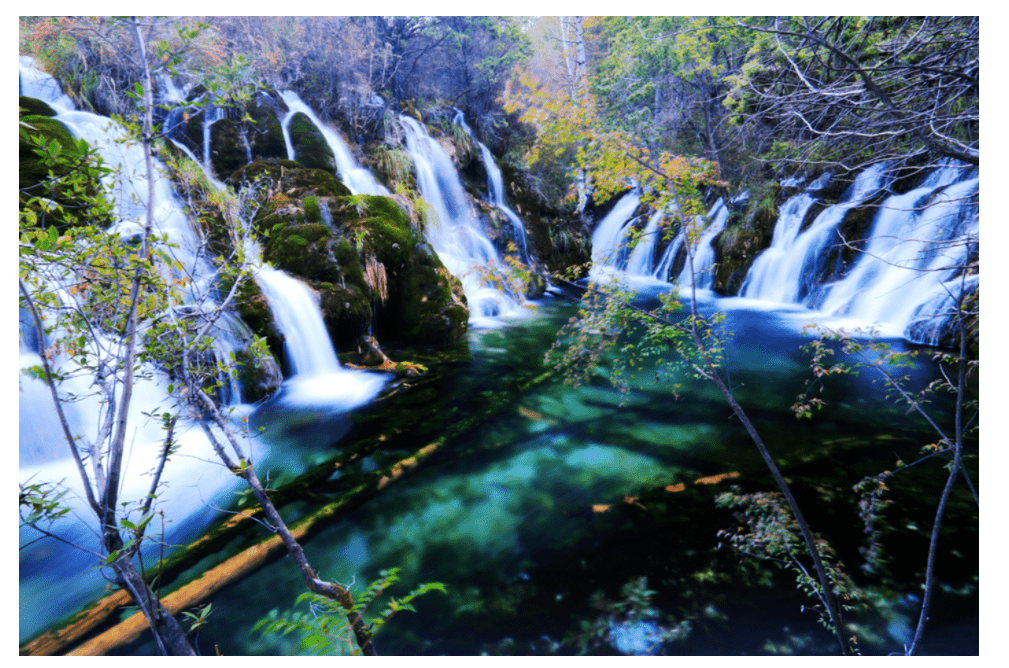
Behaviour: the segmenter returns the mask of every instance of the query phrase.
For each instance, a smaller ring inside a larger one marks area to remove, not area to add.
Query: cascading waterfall
[[[244,237],[244,252],[248,261],[256,267],[254,277],[264,296],[276,326],[284,338],[284,347],[292,377],[286,381],[282,399],[285,403],[316,406],[327,405],[333,411],[349,410],[367,402],[380,391],[385,382],[385,376],[361,371],[347,370],[340,365],[324,322],[321,310],[308,286],[280,270],[261,264],[261,248],[252,234],[246,233]],[[227,188],[225,184],[213,178],[208,170],[206,174],[211,183],[220,190]],[[173,140],[174,144],[199,164],[189,149]],[[331,228],[332,222],[328,208],[322,207],[324,219]],[[247,232],[248,222],[242,220]]]
[[[846,192],[841,202],[822,211],[805,231],[800,229],[810,207],[817,201],[814,193],[826,185],[823,180],[817,180],[807,190],[792,197],[781,207],[770,247],[760,254],[747,274],[740,291],[740,296],[783,303],[798,302],[809,292],[818,260],[825,255],[824,249],[841,242],[836,230],[848,211],[880,191],[884,184],[886,169],[885,162],[871,167],[860,174]]]
[[[162,247],[186,267],[195,279],[187,289],[191,302],[197,305],[210,289],[206,279],[213,274],[196,252],[198,240],[158,161],[150,177],[143,169],[143,150],[138,144],[126,145],[124,130],[107,118],[76,110],[53,78],[37,69],[30,58],[19,58],[20,92],[48,103],[75,137],[85,139],[98,150],[107,166],[118,170],[102,182],[107,192],[114,195],[120,220],[108,232],[128,239],[141,229],[146,212],[148,178],[155,179],[154,234],[165,235],[172,248]],[[47,383],[22,372],[19,377],[19,480],[62,482],[71,492],[64,498],[78,518],[86,522],[96,522],[83,500],[83,487],[58,423]],[[235,485],[235,477],[221,465],[209,464],[217,459],[203,431],[195,424],[180,419],[173,435],[180,452],[166,464],[162,480],[168,485],[159,493],[159,507],[167,509],[176,524],[170,528],[169,540],[186,532],[189,519],[214,513],[210,505]],[[47,624],[61,610],[80,605],[103,588],[105,582],[81,560],[93,565],[92,558],[56,542],[28,546],[20,552],[23,585],[46,592],[30,624]],[[160,419],[152,418],[170,405],[168,387],[170,379],[157,369],[145,364],[135,378],[128,419],[131,430],[127,437],[128,455],[123,462],[121,499],[140,500],[149,492],[150,478],[142,475],[156,461],[165,436]],[[59,386],[72,432],[85,441],[96,439],[109,408],[94,393],[95,378],[64,352],[54,356],[53,365],[67,378]],[[19,370],[42,364],[38,352],[46,343],[37,339],[28,326],[19,339]],[[81,523],[60,520],[54,528],[67,541],[85,543],[91,540],[90,530]],[[215,334],[220,359],[227,359],[237,343],[230,335],[232,328],[225,322]],[[55,272],[51,290],[68,300],[73,277],[60,278]],[[99,333],[88,344],[92,354],[115,347]],[[65,570],[81,583],[72,589],[53,585]],[[44,573],[36,572],[41,549],[48,555]],[[19,534],[22,542],[38,537],[25,527]],[[249,452],[259,453],[254,443],[246,443]]]
[[[706,218],[711,221],[703,231],[697,244],[694,255],[692,272],[690,262],[686,263],[678,278],[678,283],[684,287],[692,285],[698,289],[707,290],[711,288],[714,280],[714,274],[713,269],[716,257],[712,243],[714,239],[724,228],[728,218],[729,211],[721,197],[708,213]]]
[[[608,214],[600,222],[594,231],[591,239],[592,255],[592,264],[589,275],[592,279],[596,280],[617,270],[626,262],[627,251],[622,242],[634,223],[632,217],[640,203],[640,197],[635,189],[622,197]]]
[[[281,401],[316,406],[324,402],[328,411],[345,410],[371,400],[384,384],[386,376],[341,369],[308,286],[266,266],[256,276],[287,340],[287,350],[297,376],[286,383]],[[109,232],[128,239],[141,230],[146,211],[148,177],[143,169],[143,150],[138,144],[126,145],[124,130],[109,119],[77,110],[53,78],[37,69],[30,58],[19,58],[19,93],[47,102],[75,137],[83,138],[98,149],[106,164],[118,170],[102,184],[115,197],[120,220]],[[169,541],[192,532],[190,527],[206,523],[216,511],[213,506],[237,483],[234,475],[219,464],[210,444],[199,425],[180,419],[173,434],[180,451],[166,464],[162,479],[168,486],[159,494],[159,504],[175,522],[167,536]],[[92,513],[83,506],[83,490],[68,448],[60,432],[48,384],[23,371],[19,373],[19,480],[62,481],[72,492],[65,498],[79,518],[86,520]],[[47,543],[45,560],[38,554],[43,542],[20,550],[22,586],[45,594],[34,615],[23,621],[22,634],[30,634],[64,610],[78,608],[102,590],[105,581],[88,568],[92,558],[57,544]],[[121,499],[139,500],[149,492],[150,478],[141,475],[156,459],[165,436],[160,419],[150,419],[169,405],[169,378],[157,369],[145,366],[136,378],[128,419],[132,431],[128,437],[129,454],[123,465]],[[207,297],[214,271],[198,251],[200,241],[160,164],[155,160],[154,234],[167,236],[169,251],[194,278],[187,290],[194,304]],[[108,408],[93,393],[94,377],[61,352],[52,362],[67,378],[60,383],[60,396],[78,398],[63,404],[72,432],[87,440],[95,438]],[[43,346],[24,314],[20,314],[19,370],[41,365],[40,351]],[[239,332],[248,330],[235,315],[226,312],[215,333],[219,358],[227,360],[240,343]],[[56,529],[67,541],[89,542],[89,532],[80,523],[60,522]],[[245,450],[258,459],[261,454],[260,440],[247,441]],[[80,586],[69,588],[52,585],[72,577]],[[24,527],[19,536],[23,544],[37,537]],[[240,390],[230,377],[232,402],[238,400]],[[99,334],[92,345],[110,346]],[[58,294],[69,286],[54,284],[51,288]],[[258,258],[258,248],[247,248],[250,257]],[[53,564],[53,551],[59,552],[58,565]],[[34,570],[45,561],[44,573]],[[203,163],[185,150],[198,165]]]
[[[470,311],[470,324],[476,326],[497,326],[503,318],[523,316],[527,311],[520,289],[488,274],[501,265],[498,254],[493,244],[483,232],[475,215],[471,210],[463,187],[453,164],[444,150],[414,118],[400,116],[406,133],[407,149],[415,164],[418,187],[425,200],[432,208],[438,220],[427,222],[424,232],[425,237],[450,273],[461,279]]]
[[[631,275],[640,275],[644,276],[651,275],[653,266],[656,246],[659,235],[659,223],[662,217],[662,211],[655,211],[650,217],[627,261],[625,271]]]
[[[523,262],[528,265],[529,261],[525,228],[522,220],[504,201],[504,190],[502,173],[498,167],[491,152],[488,147],[478,140],[466,122],[462,110],[458,109],[453,122],[465,130],[477,144],[481,153],[481,158],[488,176],[489,199],[509,220],[513,226],[515,239]]]
[[[204,168],[209,175],[213,173],[211,165],[211,126],[217,121],[225,118],[225,113],[224,109],[214,106],[207,108],[204,114],[202,126],[203,138],[203,164]]]
[[[353,194],[362,194],[387,196],[391,194],[388,189],[377,182],[371,172],[357,164],[347,145],[337,132],[321,122],[314,112],[292,91],[282,91],[280,95],[288,107],[289,111],[282,120],[281,124],[289,159],[295,160],[295,153],[289,131],[289,126],[295,114],[302,113],[306,115],[322,134],[334,156],[339,177]]]
[[[656,250],[661,239],[660,225],[663,211],[653,211],[640,233],[635,230],[638,220],[634,215],[640,204],[640,196],[635,190],[622,197],[598,225],[592,236],[593,262],[589,277],[596,280],[605,276],[618,274],[637,283],[668,283],[670,270],[686,239],[681,231],[668,245],[661,258],[655,262]],[[724,227],[728,217],[728,209],[720,198],[705,217],[698,217],[697,224],[707,224],[701,235],[695,253],[694,268],[698,278],[697,289],[709,289],[713,281],[711,269],[716,256],[711,242]],[[681,286],[690,286],[694,281],[688,262],[677,278]]]
[[[857,264],[842,281],[828,288],[816,305],[824,312],[873,323],[890,324],[903,335],[921,342],[935,344],[945,318],[940,315],[948,308],[948,290],[955,296],[960,294],[960,269],[977,249],[979,241],[979,209],[975,196],[979,191],[978,171],[960,166],[947,165],[934,170],[920,186],[905,194],[892,196],[882,203],[873,224],[872,236]],[[967,289],[977,285],[977,277],[967,280]]]
[[[835,282],[818,286],[816,278],[824,273],[823,261],[831,251],[844,242],[837,230],[848,211],[880,193],[887,179],[885,164],[877,164],[860,173],[839,204],[824,209],[805,231],[799,232],[800,223],[814,200],[809,191],[794,196],[782,207],[771,247],[758,256],[743,283],[741,297],[784,303],[801,304],[824,314],[875,325],[884,335],[903,336],[916,342],[936,345],[950,320],[954,297],[977,288],[978,276],[963,276],[960,269],[978,249],[979,221],[977,196],[979,185],[978,171],[959,164],[944,164],[932,170],[917,187],[904,194],[887,197],[878,207],[866,245],[852,269]]]
[[[293,376],[285,381],[282,399],[285,403],[301,405],[328,406],[331,411],[349,410],[370,400],[381,390],[388,378],[384,375],[346,369],[340,365],[327,330],[316,298],[305,284],[277,269],[262,264],[255,273],[255,279],[267,300],[268,306],[278,328],[284,336],[284,348]]]

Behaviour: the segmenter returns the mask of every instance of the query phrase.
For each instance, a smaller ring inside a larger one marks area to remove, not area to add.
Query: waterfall
[[[501,323],[499,319],[523,315],[526,311],[520,289],[494,273],[501,267],[499,256],[493,244],[482,231],[479,222],[472,211],[455,167],[444,150],[414,118],[400,116],[406,133],[407,149],[414,162],[419,190],[437,218],[426,222],[424,232],[425,237],[450,273],[461,279],[470,311],[470,324],[477,326],[494,326]]]
[[[621,268],[625,264],[627,252],[623,244],[624,239],[634,222],[633,215],[640,203],[639,195],[635,190],[622,197],[608,214],[599,223],[594,231],[591,239],[592,255],[592,264],[589,275],[594,281]]]
[[[655,250],[659,235],[659,222],[662,216],[662,211],[655,211],[650,217],[627,261],[625,271],[629,274],[647,276],[652,274]]]
[[[286,379],[282,399],[286,403],[302,406],[328,405],[333,411],[348,410],[368,402],[380,391],[385,382],[384,376],[361,371],[348,370],[341,367],[326,328],[319,305],[308,286],[280,270],[261,264],[261,248],[253,235],[248,232],[248,221],[241,220],[246,232],[244,236],[244,250],[246,257],[255,267],[254,279],[262,292],[278,329],[284,338],[284,349],[293,378]],[[228,187],[207,173],[208,180],[220,191]],[[332,228],[332,219],[327,206],[320,209],[327,224]],[[172,141],[195,162],[200,164],[185,146]]]
[[[314,295],[304,283],[279,270],[263,265],[256,272],[255,279],[267,300],[268,306],[278,328],[284,336],[284,348],[293,376],[285,381],[282,398],[285,403],[300,405],[329,406],[332,411],[348,410],[372,399],[383,387],[387,378],[383,375],[345,369],[340,364],[323,320],[322,313]]]
[[[592,236],[592,266],[589,277],[596,280],[604,276],[617,274],[636,283],[668,283],[670,270],[686,239],[684,231],[679,232],[668,245],[656,264],[655,255],[661,237],[660,224],[663,211],[653,211],[640,233],[634,229],[639,219],[634,214],[640,204],[640,196],[635,190],[622,197],[597,226]],[[712,246],[713,239],[724,227],[728,217],[728,208],[720,198],[705,217],[697,217],[697,225],[707,225],[700,237],[695,251],[694,266],[698,279],[697,288],[709,289],[713,281],[711,269],[715,259],[715,252]],[[694,282],[688,262],[677,278],[680,285],[687,286]]]
[[[814,182],[807,191],[793,196],[781,207],[774,231],[771,246],[759,254],[745,278],[739,294],[744,297],[787,303],[798,302],[809,290],[816,275],[816,261],[825,254],[824,249],[837,244],[840,240],[835,230],[850,210],[878,192],[883,185],[886,166],[880,163],[862,172],[848,189],[841,202],[822,211],[808,228],[802,232],[801,227],[807,213],[816,200],[812,193],[824,186],[821,181]]]
[[[139,228],[146,215],[148,177],[143,168],[143,148],[137,143],[125,143],[125,130],[109,119],[77,110],[53,78],[37,69],[30,58],[19,58],[19,92],[43,100],[57,112],[55,120],[62,122],[76,138],[84,138],[99,151],[107,165],[116,170],[102,182],[107,192],[114,196],[119,220],[108,232],[128,237]],[[66,480],[79,499],[84,497],[67,445],[59,434],[47,385],[23,370],[40,365],[39,342],[29,328],[22,327],[19,345],[19,479]],[[209,464],[217,459],[207,439],[195,424],[180,420],[176,428],[176,439],[186,456],[177,456],[166,466],[165,479],[174,481],[173,490],[165,494],[177,523],[196,512],[209,512],[204,503],[234,484],[235,477],[221,466]],[[169,405],[168,376],[147,364],[136,377],[130,411],[130,461],[124,463],[124,498],[142,498],[151,480],[139,475],[156,458],[164,437],[161,421],[148,415],[158,415]],[[162,247],[194,277],[187,290],[194,304],[211,292],[215,271],[199,251],[201,243],[159,162],[155,160],[154,234],[165,235],[171,247]],[[294,399],[330,400],[342,410],[366,402],[380,390],[385,377],[340,369],[324,332],[312,328],[307,345],[313,350],[325,340],[330,350],[322,362],[311,356],[305,363],[293,345],[288,345],[298,372],[309,369],[311,377],[328,379],[324,385],[308,393],[292,392]],[[60,372],[69,376],[59,387],[73,432],[86,440],[95,438],[108,408],[93,393],[94,377],[64,353],[52,360]],[[225,313],[215,334],[219,359],[229,360],[239,342],[234,330],[245,328],[235,316]],[[62,281],[54,270],[53,292],[68,294],[71,276]],[[293,325],[281,327],[287,340],[295,339],[302,321],[295,317]],[[204,495],[183,493],[185,489],[199,481]],[[89,345],[109,347],[113,345],[98,334]],[[289,289],[279,300],[293,297],[295,290]],[[238,400],[237,387],[233,385],[232,400]],[[286,307],[270,302],[275,312]],[[259,448],[252,442],[246,446],[253,452]],[[80,509],[79,516],[86,517],[91,513]],[[311,308],[321,322],[314,301]],[[333,378],[334,371],[341,375],[338,381]]]
[[[224,109],[214,106],[210,106],[205,111],[202,124],[203,142],[203,165],[208,174],[214,173],[211,166],[211,126],[217,121],[225,118],[225,114]]]
[[[958,296],[960,268],[977,249],[979,241],[978,172],[961,166],[947,165],[934,170],[920,186],[902,195],[891,196],[882,203],[873,223],[872,236],[855,266],[843,280],[827,288],[816,306],[826,313],[845,316],[867,322],[889,324],[903,335],[927,343],[935,343],[943,320],[942,313],[948,306],[947,289]],[[977,278],[968,279],[968,287],[976,286]],[[918,335],[908,331],[913,326]]]
[[[477,144],[481,153],[481,158],[488,176],[489,199],[509,220],[513,226],[515,239],[523,262],[528,265],[529,259],[525,229],[521,218],[509,207],[504,203],[504,190],[502,173],[498,167],[489,148],[477,139],[465,121],[464,115],[461,110],[457,110],[453,122],[463,128]]]
[[[678,278],[678,283],[684,287],[692,285],[698,289],[710,290],[715,276],[713,270],[716,257],[712,243],[714,239],[724,228],[728,218],[729,211],[721,197],[708,213],[706,218],[711,221],[703,231],[697,244],[694,254],[692,273],[690,262],[686,263]],[[703,223],[702,219],[698,218],[698,224]],[[684,236],[682,231],[679,236]]]
[[[281,124],[289,159],[295,160],[295,153],[289,131],[289,126],[295,114],[302,113],[306,115],[322,134],[335,159],[337,172],[341,180],[353,194],[364,194],[388,196],[392,194],[385,187],[378,183],[368,170],[358,165],[347,145],[335,130],[322,123],[312,110],[292,91],[282,91],[280,95],[288,107],[289,111],[282,120]]]
[[[818,277],[823,275],[825,258],[843,242],[838,229],[848,212],[880,193],[886,182],[886,164],[877,164],[860,173],[839,203],[823,210],[806,230],[800,232],[801,223],[814,199],[809,191],[793,196],[781,209],[771,246],[757,258],[743,282],[740,297],[800,304],[824,314],[878,326],[884,334],[904,337],[917,342],[935,345],[948,324],[954,296],[976,289],[980,279],[975,275],[963,277],[961,268],[977,250],[979,242],[978,171],[959,164],[945,163],[931,170],[918,186],[903,194],[889,196],[878,206],[867,241],[851,270],[834,282],[818,286]]]

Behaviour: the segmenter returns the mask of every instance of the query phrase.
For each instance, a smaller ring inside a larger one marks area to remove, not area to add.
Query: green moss
[[[529,250],[535,260],[552,272],[561,272],[570,267],[588,263],[591,258],[590,230],[586,228],[572,206],[558,206],[552,201],[547,201],[530,182],[526,173],[504,161],[498,164],[501,169],[508,203],[524,222]]]
[[[386,183],[395,190],[397,184],[411,190],[416,190],[415,171],[412,156],[401,146],[390,146],[384,143],[373,143],[365,147],[365,153],[371,156],[371,166],[380,180]]]
[[[211,127],[211,136],[210,147],[211,163],[214,173],[225,179],[248,162],[244,145],[240,136],[238,126],[235,122],[229,119],[222,119],[214,123]]]
[[[247,125],[247,137],[250,145],[253,161],[269,159],[287,159],[287,149],[278,115],[279,111],[262,95],[257,95],[253,103],[246,110],[252,122]]]
[[[246,403],[253,403],[267,398],[278,390],[283,381],[283,376],[276,362],[273,358],[262,359],[254,356],[246,349],[236,351],[235,360],[237,371],[237,378],[242,390],[242,401]]]
[[[328,242],[332,235],[330,228],[322,224],[304,224],[302,225],[283,225],[272,232],[263,249],[263,257],[277,267],[291,273],[313,281],[323,281],[338,282],[341,276],[329,252]]]
[[[305,167],[335,172],[335,158],[322,133],[315,125],[307,115],[299,112],[295,114],[290,123],[288,129],[296,161]]]
[[[363,289],[365,285],[362,265],[356,249],[348,239],[344,238],[339,238],[331,247],[332,254],[343,277],[344,282]]]
[[[81,200],[81,193],[90,198],[97,195],[101,186],[96,182],[87,184],[82,193],[73,189],[58,181],[49,182],[49,169],[37,153],[33,140],[41,139],[48,148],[54,141],[59,147],[60,153],[70,160],[65,170],[72,172],[87,165],[90,159],[80,151],[78,143],[66,126],[48,115],[27,114],[19,116],[20,127],[19,136],[19,205],[22,209],[31,197],[47,198],[61,205],[64,209],[46,212],[36,205],[30,205],[37,214],[45,216],[45,224],[52,225],[61,230],[70,226],[88,224],[105,227],[111,224],[110,218],[96,219],[91,206],[86,199]],[[27,103],[31,109],[44,111],[49,108],[41,101],[30,102],[33,98],[21,97],[21,107]]]
[[[56,113],[47,103],[35,98],[24,96],[19,96],[19,107],[23,108],[24,112],[19,112],[19,116],[30,115],[48,117],[55,117]]]
[[[306,222],[315,223],[319,223],[323,222],[321,210],[319,204],[318,196],[308,196],[303,201],[303,205]]]
[[[236,309],[243,321],[253,333],[265,339],[268,347],[275,360],[283,359],[283,338],[276,329],[265,297],[254,280],[246,280],[240,286],[237,292],[235,302]],[[222,285],[222,290],[230,290],[231,285],[226,283]]]
[[[737,294],[746,275],[757,256],[770,245],[779,213],[778,208],[783,191],[776,181],[767,181],[753,188],[753,192],[742,215],[730,216],[724,230],[712,241],[716,252],[716,263],[713,289],[723,294]]]
[[[320,305],[329,335],[337,350],[352,350],[360,337],[368,334],[372,323],[372,310],[371,301],[362,288],[351,285],[342,285],[325,282],[316,285],[320,298]]]

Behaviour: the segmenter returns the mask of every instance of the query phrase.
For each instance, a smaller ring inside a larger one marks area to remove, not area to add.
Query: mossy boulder
[[[226,178],[249,162],[244,142],[241,137],[238,124],[227,118],[215,122],[211,127],[210,155],[213,172],[222,179]]]
[[[379,181],[387,184],[393,190],[417,190],[415,169],[413,160],[409,153],[398,143],[392,144],[388,142],[371,142],[364,147],[366,162],[376,175]]]
[[[341,351],[354,350],[362,337],[368,335],[372,325],[373,311],[370,297],[362,286],[351,284],[347,285],[323,282],[316,285],[320,298],[320,306],[329,335],[336,349]]]
[[[86,224],[107,227],[114,221],[107,216],[99,218],[89,200],[99,194],[101,186],[97,180],[84,184],[83,188],[71,188],[59,180],[49,181],[49,168],[37,152],[37,142],[41,141],[46,147],[56,147],[66,161],[61,167],[64,176],[93,165],[93,158],[81,149],[87,146],[82,140],[78,141],[64,124],[54,118],[55,112],[43,102],[32,98],[20,96],[19,105],[24,112],[19,117],[19,208],[24,208],[27,201],[34,197],[46,198],[61,206],[62,210],[45,209],[34,203],[31,207],[46,225],[52,225],[61,231],[71,226]]]
[[[267,185],[267,197],[281,196],[286,201],[300,201],[307,197],[341,197],[351,195],[350,190],[330,172],[322,169],[307,168],[298,162],[282,159],[284,160],[263,160],[255,161],[234,172],[228,179],[228,183],[237,189],[247,184],[259,181]],[[263,218],[262,208],[256,220]]]
[[[317,292],[326,327],[338,351],[362,349],[363,337],[372,334],[383,342],[400,342],[408,344],[442,344],[457,341],[467,329],[468,313],[459,281],[450,275],[393,198],[373,196],[353,196],[332,174],[288,161],[257,161],[236,171],[229,179],[234,186],[257,180],[263,184],[261,206],[252,223],[263,239],[263,260],[304,281]],[[248,325],[266,339],[276,355],[283,343],[264,324],[270,313],[260,305],[259,296],[245,297],[242,315],[253,320]]]
[[[253,161],[272,159],[287,159],[288,155],[280,120],[281,113],[279,105],[271,96],[261,94],[256,96],[251,104],[246,107],[246,111],[252,122],[246,124],[246,133],[250,146]]]
[[[758,255],[770,246],[778,216],[781,197],[785,194],[778,183],[769,180],[754,188],[743,212],[734,211],[730,214],[725,227],[713,240],[713,246],[716,252],[716,263],[713,289],[722,294],[737,294],[747,273]]]
[[[235,358],[237,373],[237,378],[242,391],[242,401],[246,403],[254,403],[272,396],[279,388],[284,380],[280,369],[273,357],[256,357],[247,350],[236,351]]]
[[[57,115],[56,111],[49,105],[43,101],[38,99],[26,96],[19,96],[19,107],[23,110],[19,112],[19,116],[32,115],[36,116],[53,117]]]
[[[524,222],[528,247],[534,261],[545,267],[550,273],[559,273],[573,266],[586,266],[591,258],[591,230],[585,226],[573,206],[561,206],[546,200],[529,181],[526,173],[503,161],[500,165],[506,192],[505,197],[510,206]]]
[[[391,198],[376,196],[359,197],[364,215],[354,228],[361,235],[363,255],[375,258],[366,267],[371,275],[370,283],[375,285],[377,275],[385,276],[386,300],[372,288],[376,317],[376,333],[379,340],[413,344],[446,344],[458,340],[466,330],[469,316],[459,280],[450,275],[429,245],[412,227],[408,218]]]
[[[263,248],[263,258],[278,268],[312,281],[334,282],[340,280],[341,273],[330,251],[330,240],[334,233],[326,225],[315,223],[279,225],[274,227]]]
[[[323,134],[307,115],[299,112],[293,116],[288,129],[296,161],[304,167],[325,170],[335,174],[336,167],[334,154],[327,143]]]

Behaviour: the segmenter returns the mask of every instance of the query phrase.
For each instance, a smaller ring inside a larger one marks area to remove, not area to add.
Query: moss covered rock
[[[235,355],[235,360],[237,371],[237,378],[242,390],[242,401],[246,403],[254,403],[272,396],[280,387],[283,381],[283,377],[280,369],[273,357],[262,358],[254,356],[247,350],[238,350]]]
[[[778,216],[783,192],[778,182],[768,181],[755,188],[743,211],[734,211],[730,215],[724,230],[715,237],[713,243],[716,253],[716,263],[713,290],[723,294],[737,294],[747,273],[758,255],[770,246]]]
[[[238,124],[230,119],[223,119],[215,122],[211,127],[210,155],[213,172],[223,180],[248,163],[248,157],[245,145],[240,135]]]
[[[287,159],[288,155],[280,120],[281,114],[279,105],[271,96],[260,94],[255,96],[252,103],[246,107],[246,111],[252,122],[246,124],[246,134],[250,147],[253,161],[273,159]]]
[[[581,218],[575,211],[573,205],[563,206],[549,202],[541,196],[529,181],[526,173],[506,163],[499,163],[505,185],[507,202],[524,222],[528,247],[533,259],[552,273],[559,273],[571,267],[582,266],[586,268],[591,258],[591,229],[585,226]]]
[[[335,173],[336,167],[334,156],[322,133],[307,115],[299,112],[295,114],[290,123],[288,129],[296,161],[304,167],[324,170]]]
[[[233,185],[257,180],[263,185],[261,206],[252,223],[263,238],[263,260],[308,283],[319,295],[323,318],[338,351],[353,351],[361,347],[362,337],[373,333],[380,340],[416,344],[442,344],[457,341],[467,329],[468,313],[459,281],[451,276],[393,198],[352,194],[329,173],[288,161],[259,161],[239,169],[231,178]],[[270,316],[252,299],[245,302],[243,315],[255,319],[249,326],[269,341],[272,350],[276,345],[262,321]]]
[[[19,96],[19,106],[21,109],[19,112],[19,117],[27,115],[50,117],[56,116],[56,112],[46,102],[27,96]]]
[[[466,330],[469,316],[459,280],[449,274],[428,243],[421,238],[411,225],[405,213],[389,197],[365,196],[362,204],[363,216],[354,227],[361,236],[363,253],[375,259],[365,264],[370,276],[365,276],[375,299],[376,331],[379,340],[415,344],[446,344],[458,340]],[[386,297],[384,301],[375,286],[384,280]]]
[[[46,225],[52,225],[61,231],[71,226],[89,224],[107,228],[113,221],[108,216],[98,218],[89,200],[100,192],[101,186],[97,181],[85,184],[81,190],[69,187],[58,178],[50,181],[49,168],[38,152],[40,142],[46,147],[45,152],[51,152],[55,146],[66,161],[61,167],[63,176],[73,175],[77,171],[91,165],[94,159],[81,149],[81,145],[65,125],[54,118],[55,112],[43,102],[32,98],[21,96],[18,101],[22,112],[19,118],[19,208],[23,209],[32,198],[38,197],[51,200],[63,208],[41,207],[37,204],[28,205]]]

